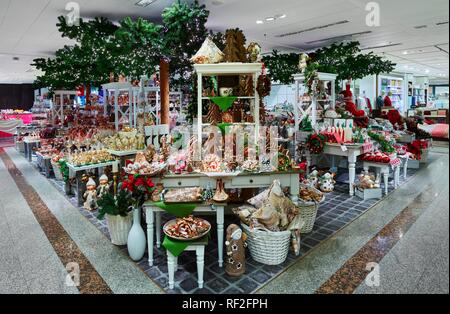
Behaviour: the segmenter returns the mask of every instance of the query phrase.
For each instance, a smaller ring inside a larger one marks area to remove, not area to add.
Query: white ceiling
[[[430,76],[440,80],[448,81],[449,69],[449,24],[437,25],[435,24],[449,21],[449,0],[378,0],[381,11],[381,24],[378,28],[366,26],[366,5],[370,0],[280,0],[274,1],[252,0],[201,0],[211,12],[208,27],[214,30],[223,30],[236,27],[243,29],[249,41],[257,41],[263,46],[263,50],[267,53],[274,49],[285,51],[310,51],[338,40],[359,40],[365,49],[385,45],[396,45],[391,47],[365,50],[381,54],[398,63],[397,71]],[[61,38],[55,26],[58,16],[66,13],[65,8],[69,0],[0,0],[0,83],[11,82],[20,83],[33,81],[36,74],[31,68],[30,64],[34,58],[51,56],[53,52],[70,42]],[[158,0],[153,4],[145,8],[135,6],[136,0],[75,0],[80,6],[82,17],[104,16],[116,21],[126,16],[143,17],[153,20],[158,20],[163,9],[170,4],[173,0]],[[347,23],[290,36],[277,37],[277,35],[301,31],[341,21],[349,21]],[[265,20],[267,17],[286,14],[286,18],[257,25],[256,20]],[[369,32],[361,35],[345,36],[349,34]],[[19,57],[20,61],[14,61],[12,57]],[[414,28],[423,25],[428,27],[418,29]]]

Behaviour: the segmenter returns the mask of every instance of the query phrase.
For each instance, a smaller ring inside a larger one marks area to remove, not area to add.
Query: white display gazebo
[[[258,142],[260,126],[260,107],[259,109],[260,98],[257,91],[258,79],[261,74],[262,74],[263,64],[259,63],[220,63],[218,64],[198,64],[193,65],[198,77],[198,109],[197,116],[198,118],[197,125],[199,152],[202,148],[203,134],[203,127],[208,125],[203,122],[203,101],[210,101],[210,97],[203,96],[203,77],[212,76],[230,76],[249,75],[253,76],[254,88],[253,96],[236,96],[237,101],[246,99],[250,101],[254,117],[255,133],[255,142]]]
[[[313,127],[317,125],[317,104],[322,100],[318,100],[316,97],[312,96],[311,103],[306,109],[305,104],[302,99],[302,95],[300,95],[301,85],[305,85],[306,81],[304,74],[295,74],[293,77],[295,81],[296,89],[296,105],[294,105],[295,126],[297,131],[299,130],[300,124],[306,117],[310,116]],[[337,76],[336,74],[325,73],[319,72],[318,77],[319,81],[326,82],[331,82],[331,94],[329,100],[333,109],[334,109],[336,100],[335,84]]]
[[[70,108],[77,103],[75,101],[77,95],[77,91],[60,90],[56,90],[54,93],[52,109],[52,124],[56,123],[57,116],[60,120],[63,125],[64,123],[65,115],[64,110]],[[68,100],[69,104],[65,104],[65,100]]]

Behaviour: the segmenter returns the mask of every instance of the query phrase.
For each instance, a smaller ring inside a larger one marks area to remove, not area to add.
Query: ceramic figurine
[[[97,189],[97,194],[98,198],[100,198],[102,197],[110,191],[110,186],[108,177],[105,174],[101,176],[99,180],[99,186]]]
[[[84,206],[84,208],[90,211],[94,211],[98,208],[97,201],[97,195],[96,184],[92,178],[90,178],[86,185],[87,190],[86,191],[83,196],[84,196],[85,201]]]
[[[315,188],[318,184],[319,180],[318,175],[319,175],[317,170],[314,171],[309,174],[311,175],[308,175],[307,180],[307,185],[308,185]]]
[[[227,255],[226,260],[225,272],[231,277],[239,277],[245,274],[246,266],[245,250],[246,246],[246,242],[247,237],[238,226],[233,224],[227,228],[226,243],[225,241]]]
[[[219,203],[226,202],[229,198],[228,194],[225,192],[224,183],[222,179],[218,179],[217,181],[217,185],[216,192],[213,198],[213,200]]]
[[[249,61],[252,63],[256,63],[261,62],[262,58],[261,53],[262,50],[260,45],[256,43],[252,42],[248,47],[247,51],[249,56]]]
[[[327,173],[319,179],[319,187],[322,192],[326,193],[330,193],[334,191],[334,186],[336,182],[334,179],[334,175],[330,174],[331,173]]]
[[[164,187],[162,183],[157,183],[159,184],[156,184],[155,190],[152,192],[151,199],[153,202],[157,202],[161,201],[161,195],[164,190]]]
[[[301,73],[304,73],[307,67],[307,63],[309,59],[309,56],[306,54],[302,54],[300,57],[299,65],[299,69]]]

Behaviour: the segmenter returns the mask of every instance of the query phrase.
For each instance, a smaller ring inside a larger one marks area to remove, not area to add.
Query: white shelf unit
[[[102,86],[106,96],[105,105],[105,116],[108,111],[108,105],[110,105],[110,100],[114,99],[115,126],[116,131],[119,131],[120,121],[123,117],[127,117],[129,120],[129,126],[132,127],[134,126],[134,120],[135,104],[133,94],[133,86],[129,83],[110,83],[102,85]],[[128,105],[119,105],[119,94],[128,94]]]
[[[311,105],[308,108],[304,109],[304,103],[302,99],[302,95],[300,95],[301,85],[305,85],[306,81],[304,74],[295,74],[293,77],[295,81],[296,91],[296,105],[294,105],[295,128],[297,132],[300,128],[300,124],[306,117],[311,116],[311,122],[313,127],[317,125],[317,103],[321,101],[315,98],[317,97],[312,97]],[[336,102],[336,82],[337,74],[324,73],[320,72],[318,74],[318,79],[323,82],[331,82],[331,89],[330,102],[333,110]]]
[[[64,124],[65,117],[64,110],[68,108],[72,108],[73,105],[76,105],[75,98],[76,100],[77,93],[76,91],[60,90],[56,90],[54,93],[52,111],[52,123],[54,124],[56,123],[56,119],[58,116],[61,122],[63,126]],[[69,104],[65,104],[65,100],[69,100],[68,101]],[[73,95],[73,100],[72,98]]]
[[[202,146],[203,140],[202,136],[204,123],[203,122],[203,101],[209,101],[209,97],[203,97],[203,77],[214,76],[220,77],[221,76],[228,76],[251,75],[253,76],[254,86],[254,97],[238,97],[238,99],[245,99],[253,101],[253,107],[255,131],[255,141],[257,144],[260,130],[260,107],[259,109],[260,98],[257,91],[258,79],[262,73],[263,65],[262,63],[220,63],[218,64],[198,64],[193,65],[198,77],[198,108],[197,115],[198,119],[197,124],[197,131],[199,151],[202,151]]]
[[[140,113],[149,113],[152,115],[156,125],[161,125],[161,118],[160,114],[161,110],[161,102],[160,87],[154,86],[156,87],[144,87],[143,89],[140,87],[133,87],[133,103],[136,104],[133,111],[134,119],[134,127],[136,127],[137,119],[137,115]],[[180,115],[181,113],[183,102],[183,93],[174,91],[169,93],[169,98],[171,103],[179,100],[180,106],[179,110]],[[141,107],[140,98],[140,94],[144,92],[143,99],[145,103],[145,108]]]
[[[390,97],[392,102],[393,107],[397,109],[403,113],[405,110],[405,101],[407,93],[404,84],[405,80],[399,77],[385,76],[379,76],[378,87],[379,85],[379,96],[384,92],[386,97],[390,91],[392,93],[392,97]]]

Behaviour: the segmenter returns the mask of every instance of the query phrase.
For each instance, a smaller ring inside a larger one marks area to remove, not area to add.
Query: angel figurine
[[[94,211],[98,208],[97,201],[97,195],[96,184],[92,178],[90,178],[86,185],[87,190],[86,191],[83,196],[85,200],[84,207],[86,209],[90,211]]]
[[[97,194],[99,198],[103,197],[105,194],[109,193],[110,189],[110,185],[108,177],[105,174],[101,176],[99,180],[99,186],[97,189]]]
[[[308,55],[304,53],[302,55],[301,53],[299,64],[299,69],[301,73],[304,73],[307,67],[307,63],[309,60],[310,59]]]

